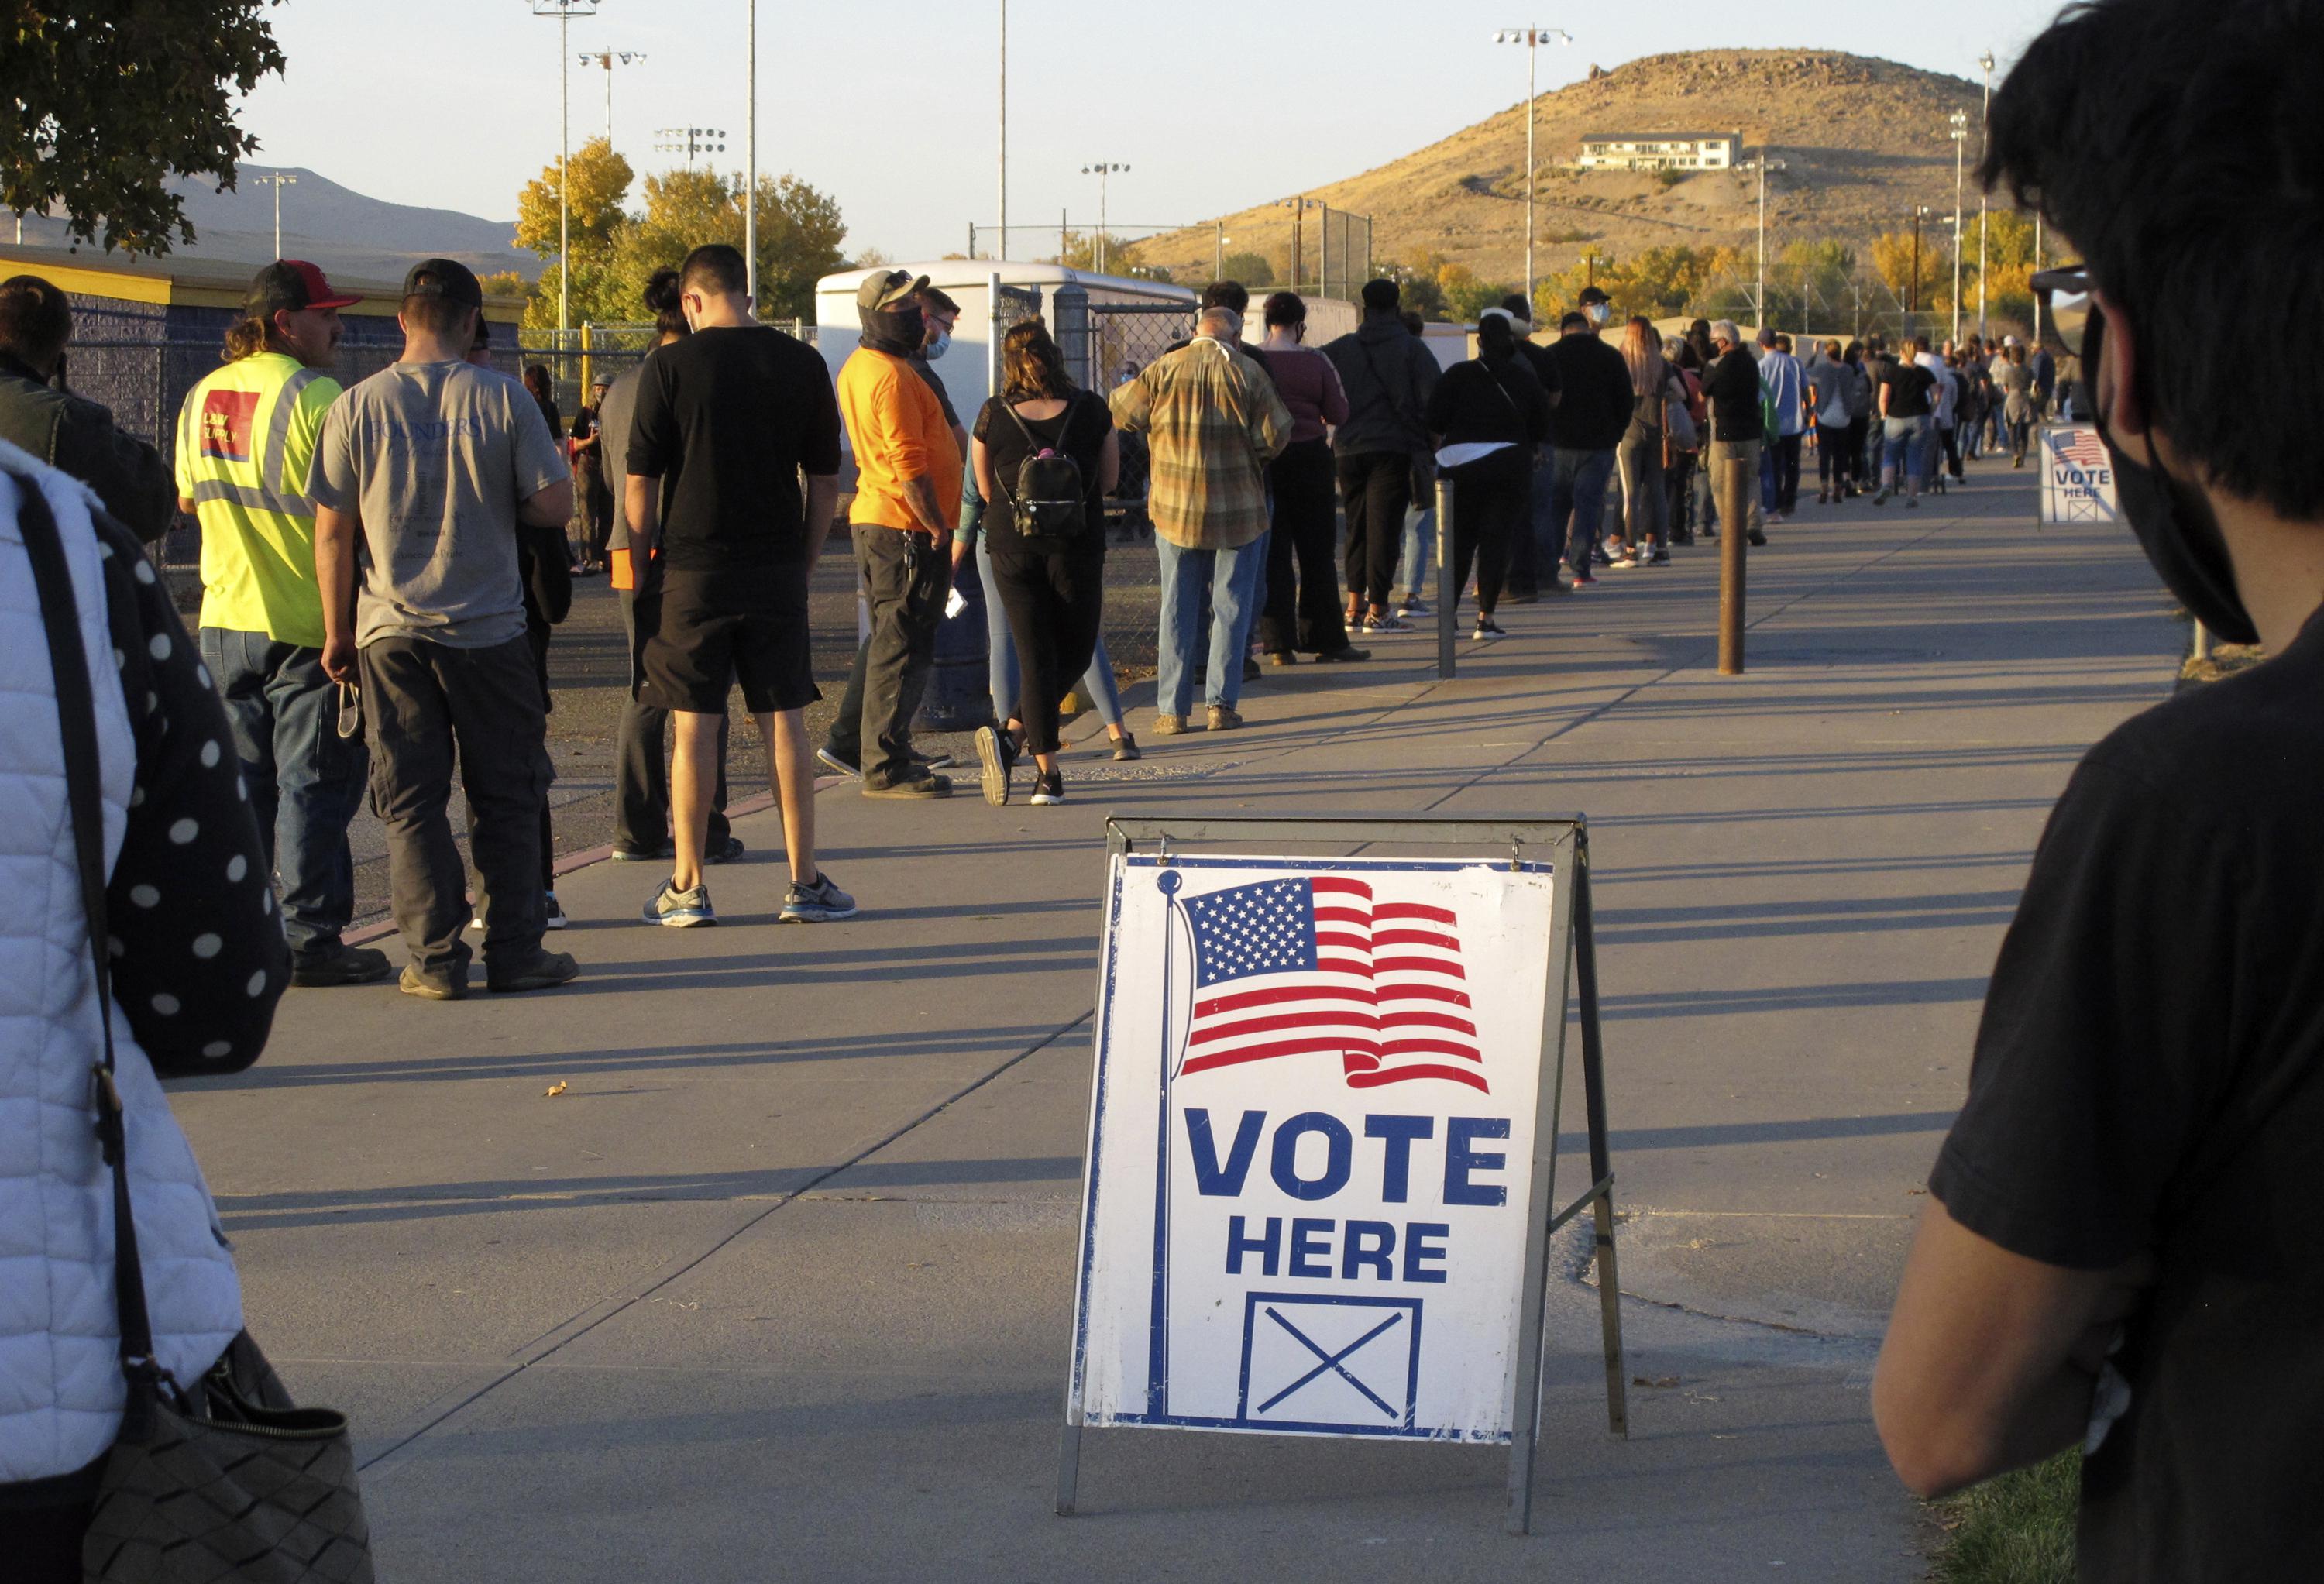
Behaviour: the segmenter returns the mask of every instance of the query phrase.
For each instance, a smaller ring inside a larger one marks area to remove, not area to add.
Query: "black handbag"
[[[20,477],[20,524],[42,612],[60,724],[68,797],[104,1037],[104,1059],[93,1071],[97,1134],[113,1178],[115,1294],[127,1398],[122,1426],[103,1470],[83,1548],[83,1577],[91,1584],[370,1584],[374,1572],[346,1420],[330,1408],[294,1408],[246,1332],[190,1390],[180,1384],[156,1361],[128,1184],[123,1107],[115,1083],[108,964],[100,772],[92,692],[69,571],[55,521],[33,481]]]

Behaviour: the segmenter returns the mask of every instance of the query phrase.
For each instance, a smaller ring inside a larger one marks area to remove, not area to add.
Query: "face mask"
[[[939,331],[935,339],[924,347],[924,356],[931,361],[942,358],[948,350],[952,341],[950,331]]]
[[[2118,447],[2100,416],[2093,420],[2112,463],[2121,511],[2147,558],[2172,594],[2215,636],[2231,643],[2257,643],[2259,635],[2238,594],[2232,564],[2214,511],[2203,493],[2166,474],[2156,462],[2151,437],[2147,443],[2148,463],[2134,463]],[[2086,332],[2085,367],[2096,370],[2104,320],[2093,311]]]
[[[1608,322],[1610,317],[1610,309],[1609,305],[1601,304],[1592,304],[1587,308],[1586,312],[1593,325],[1603,326]]]
[[[925,337],[925,323],[922,310],[916,303],[900,308],[880,311],[864,310],[862,314],[863,341],[877,350],[899,356],[908,356],[921,350]]]

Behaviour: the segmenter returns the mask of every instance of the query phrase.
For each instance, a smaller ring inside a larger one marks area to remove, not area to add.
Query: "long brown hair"
[[[1664,381],[1665,366],[1658,336],[1649,320],[1639,315],[1629,319],[1624,332],[1621,351],[1629,370],[1634,395],[1642,397],[1658,395]]]
[[[1067,372],[1064,355],[1042,321],[1034,318],[1011,327],[1003,336],[1002,395],[1010,403],[1042,400],[1069,400],[1076,390]]]
[[[245,314],[231,324],[226,332],[224,345],[224,362],[237,362],[269,349],[270,322],[254,314]]]

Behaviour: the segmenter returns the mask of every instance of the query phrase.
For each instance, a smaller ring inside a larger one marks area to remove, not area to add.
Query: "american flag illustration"
[[[1488,1092],[1453,914],[1446,908],[1410,903],[1376,903],[1368,883],[1342,877],[1312,876],[1264,881],[1188,898],[1182,904],[1194,944],[1194,999],[1181,1075],[1246,1063],[1303,1054],[1337,1054],[1349,1086],[1360,1089],[1420,1079],[1444,1079]]]
[[[2104,445],[2093,430],[2073,429],[2053,439],[2052,447],[2056,457],[2084,472],[2098,472],[2107,467],[2110,462]]]

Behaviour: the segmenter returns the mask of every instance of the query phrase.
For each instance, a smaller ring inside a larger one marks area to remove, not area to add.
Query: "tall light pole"
[[[532,15],[552,16],[559,20],[560,103],[559,212],[559,351],[563,351],[563,338],[569,330],[569,65],[573,58],[569,49],[569,22],[573,16],[594,16],[598,11],[598,0],[529,0]]]
[[[1526,196],[1525,243],[1525,297],[1529,306],[1533,300],[1536,278],[1535,241],[1536,188],[1536,65],[1538,44],[1550,40],[1571,45],[1572,36],[1560,29],[1524,28],[1499,30],[1493,38],[1496,44],[1523,44],[1527,50],[1527,86],[1526,107]]]
[[[1927,205],[1917,205],[1913,211],[1914,235],[1911,279],[1907,307],[1907,336],[1917,335],[1918,293],[1920,280],[1922,230],[1923,221],[1933,212]]]
[[[269,185],[274,189],[274,256],[278,261],[283,256],[281,222],[281,189],[285,186],[297,184],[298,179],[295,175],[279,172],[255,179],[259,184]],[[21,231],[21,216],[19,216],[19,226]]]
[[[1766,282],[1766,229],[1767,175],[1770,170],[1781,171],[1787,169],[1787,161],[1769,157],[1763,147],[1761,155],[1756,160],[1745,162],[1744,168],[1756,170],[1758,178],[1757,258],[1756,309],[1763,327],[1767,322]]]
[[[997,262],[1006,262],[1008,243],[1007,146],[1007,55],[1008,24],[1007,0],[999,0],[999,55],[997,170],[998,240],[995,256]]]
[[[743,199],[746,272],[746,288],[754,314],[759,309],[756,207],[757,188],[756,134],[756,40],[757,0],[748,0],[746,86],[746,170]]]
[[[594,65],[601,67],[605,71],[606,138],[610,152],[613,146],[613,68],[616,64],[626,65],[642,63],[647,58],[642,52],[602,51],[584,53],[578,57],[578,62],[586,67]]]
[[[1960,336],[1962,247],[1962,200],[1963,169],[1968,118],[1965,111],[1958,109],[1950,115],[1950,136],[1956,146],[1956,204],[1953,215],[1953,274],[1951,340],[1958,345]]]
[[[1982,340],[1989,336],[1987,315],[1987,214],[1989,195],[1981,184],[1978,238],[1979,242],[1978,302],[1978,335]],[[1984,75],[1984,110],[1980,124],[1980,163],[1981,169],[1989,150],[1989,125],[1992,78],[1997,62],[1989,49],[1980,56],[1978,62]]]
[[[1098,174],[1101,180],[1101,218],[1093,255],[1097,273],[1104,273],[1107,267],[1107,199],[1108,180],[1111,173],[1127,172],[1131,169],[1129,164],[1100,161],[1082,167],[1082,174]]]
[[[687,168],[690,170],[695,155],[725,152],[727,133],[723,129],[687,126],[656,129],[655,151],[660,152],[682,152],[686,157]]]

